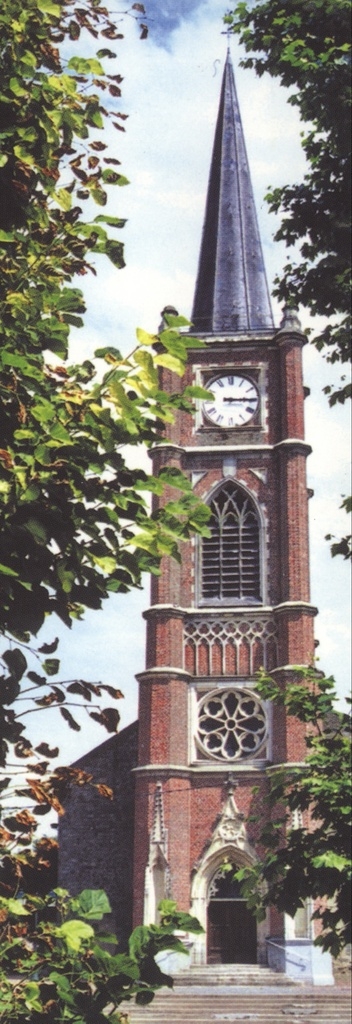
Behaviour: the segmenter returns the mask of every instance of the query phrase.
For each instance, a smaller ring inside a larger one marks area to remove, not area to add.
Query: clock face
[[[207,399],[203,404],[203,409],[206,417],[219,427],[228,428],[242,426],[251,420],[257,411],[259,404],[259,395],[257,389],[251,380],[239,374],[226,374],[218,377],[207,386],[213,395],[213,399]]]

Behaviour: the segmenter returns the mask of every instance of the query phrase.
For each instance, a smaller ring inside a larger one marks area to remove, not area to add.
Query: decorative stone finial
[[[296,309],[291,307],[286,304],[284,307],[282,320],[279,328],[280,332],[293,332],[302,331],[302,326]]]

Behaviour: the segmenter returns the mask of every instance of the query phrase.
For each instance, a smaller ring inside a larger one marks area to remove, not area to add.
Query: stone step
[[[326,988],[306,991],[279,992],[264,995],[258,991],[240,995],[236,993],[224,995],[219,993],[195,994],[191,990],[186,994],[175,991],[162,991],[156,994],[154,1001],[146,1007],[138,1007],[133,1004],[124,1004],[123,1009],[130,1024],[222,1024],[235,1024],[239,1021],[247,1021],[251,1024],[285,1024],[285,1021],[299,1024],[351,1024],[351,1010],[349,994],[332,989],[327,992]]]
[[[295,982],[288,982],[286,975],[278,973],[265,966],[240,964],[233,965],[213,964],[202,967],[192,966],[187,970],[179,972],[174,978],[174,984],[175,988],[186,986],[217,986],[221,985],[250,986],[286,986]]]

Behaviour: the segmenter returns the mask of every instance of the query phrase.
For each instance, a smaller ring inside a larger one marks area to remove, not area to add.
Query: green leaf
[[[72,195],[64,188],[59,188],[55,193],[55,198],[58,203],[63,210],[68,211],[71,209],[72,203]]]
[[[27,96],[27,89],[23,87],[21,83],[21,79],[14,78],[13,76],[10,80],[9,85],[10,89],[16,96],[20,97]],[[20,147],[14,147],[14,149],[18,149]]]
[[[99,556],[92,555],[92,560],[97,566],[103,570],[103,572],[109,574],[114,572],[117,565],[115,557],[109,556],[97,557]]]
[[[143,953],[146,947],[148,946],[150,938],[150,929],[147,925],[136,926],[131,935],[129,941],[129,951],[132,958],[138,960]]]
[[[91,188],[90,193],[93,199],[97,204],[102,206],[106,205],[107,200],[107,196],[106,192],[102,189],[95,186],[94,188]]]
[[[96,358],[101,358],[105,359],[108,363],[117,363],[121,362],[122,358],[121,352],[112,346],[109,346],[97,349],[94,354]]]
[[[335,869],[338,871],[345,871],[350,864],[349,859],[330,850],[312,858],[312,862],[313,866],[319,869],[330,868]]]
[[[84,921],[72,919],[66,922],[54,930],[56,935],[64,941],[69,949],[75,952],[79,952],[83,944],[94,938],[94,929]]]
[[[137,341],[141,344],[150,346],[155,344],[158,340],[157,336],[151,334],[147,332],[141,328],[137,328],[136,331]]]
[[[14,153],[18,160],[25,164],[30,166],[34,166],[35,162],[35,158],[32,153],[27,150],[23,145],[14,145]]]
[[[79,74],[83,74],[104,75],[104,70],[99,60],[92,58],[71,57],[68,63],[67,67],[75,71]]]
[[[190,321],[181,315],[176,314],[172,314],[164,313],[165,321],[169,326],[178,328],[183,327],[190,327]]]
[[[68,313],[63,313],[62,316],[63,321],[68,324],[77,328],[80,328],[84,326],[84,322],[82,318],[78,316]]]
[[[60,660],[53,658],[47,658],[42,664],[43,671],[47,673],[47,675],[52,676],[58,673],[60,665]]]
[[[27,66],[33,69],[37,68],[37,60],[35,55],[31,50],[27,50],[21,55],[20,59],[21,63],[23,63]]]
[[[108,239],[105,245],[105,252],[108,257],[113,264],[115,266],[119,269],[122,269],[125,265],[125,263],[123,255],[124,251],[124,247],[121,243],[113,241]]]
[[[189,914],[178,911],[177,914],[177,928],[183,931],[190,932],[194,934],[200,934],[204,932],[203,928],[200,924],[197,918]],[[184,950],[186,953],[187,951],[185,948]]]
[[[119,173],[110,168],[108,168],[103,170],[102,175],[102,179],[105,183],[112,184],[121,184],[120,178],[123,177]],[[123,183],[127,183],[127,181]]]
[[[48,540],[48,532],[45,526],[37,518],[31,517],[26,521],[24,525],[26,530],[31,533],[37,543],[41,545],[45,545]]]
[[[70,435],[70,434],[60,422],[57,422],[50,426],[50,437],[62,442],[66,445],[73,445],[74,443]]]
[[[97,56],[100,60],[106,57],[109,58],[116,58],[117,54],[109,49],[105,48],[104,48],[97,51]]]
[[[1,354],[1,358],[3,365],[12,367],[10,368],[16,367],[26,376],[32,377],[38,380],[42,380],[42,373],[37,363],[23,355],[16,352],[9,352],[5,350]],[[12,299],[12,296],[8,297]]]
[[[18,135],[23,141],[28,142],[34,142],[36,139],[36,133],[33,128],[27,127],[29,128],[18,128]]]
[[[32,415],[41,423],[47,423],[55,419],[55,409],[52,403],[45,399],[40,399],[37,404],[33,405],[31,411]]]
[[[18,572],[12,569],[11,568],[0,563],[0,574],[7,575],[13,577],[17,577],[18,579],[19,574]]]
[[[94,109],[90,114],[89,119],[89,123],[90,123],[97,128],[101,129],[105,126],[104,125],[103,119],[99,109]]]
[[[209,391],[197,385],[191,385],[186,387],[184,392],[186,396],[195,399],[205,400],[212,396],[212,392]]]
[[[36,0],[38,8],[42,13],[51,15],[59,19],[62,13],[61,7],[54,3],[50,0]]]
[[[101,920],[104,915],[111,912],[111,906],[108,898],[104,890],[100,889],[98,890],[84,889],[77,898],[78,899],[79,913],[86,919]]]
[[[29,912],[25,907],[22,900],[13,898],[5,899],[0,896],[0,906],[6,909],[11,916],[18,917],[28,916]]]
[[[94,224],[101,222],[105,223],[109,225],[120,229],[124,227],[127,222],[126,219],[122,219],[117,217],[105,214],[104,215],[100,214],[94,218]]]
[[[168,353],[164,353],[155,357],[155,361],[157,365],[162,366],[170,370],[180,376],[182,376],[184,372],[184,362],[180,359]]]
[[[38,983],[33,981],[26,981],[23,988],[23,994],[25,1005],[29,1010],[42,1013],[43,1009],[43,1005],[40,999],[40,987]]]

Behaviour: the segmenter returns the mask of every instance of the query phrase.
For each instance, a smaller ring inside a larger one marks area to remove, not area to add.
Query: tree
[[[315,316],[327,318],[325,326],[315,331],[312,341],[330,363],[347,363],[351,358],[350,337],[351,326],[350,307],[351,272],[350,245],[351,222],[350,209],[351,152],[350,147],[350,118],[351,96],[350,70],[351,50],[350,0],[313,0],[307,4],[299,0],[270,0],[248,3],[241,0],[224,21],[237,34],[249,56],[240,62],[244,67],[253,68],[259,76],[267,72],[291,91],[287,102],[299,108],[300,116],[307,128],[301,139],[309,169],[301,182],[271,190],[266,197],[271,211],[281,215],[280,225],[274,237],[290,246],[299,245],[301,262],[288,262],[280,278],[276,278],[274,294],[289,304],[302,304]],[[351,385],[344,374],[338,387],[328,386],[324,389],[331,405],[344,402],[351,394]],[[347,535],[331,544],[331,554],[351,558],[351,536]],[[351,500],[348,496],[342,503],[348,515],[351,511]]]
[[[260,841],[265,852],[261,860],[251,867],[242,869],[236,876],[242,881],[244,894],[260,920],[265,917],[265,908],[272,904],[292,916],[309,900],[316,903],[312,918],[318,922],[320,929],[315,942],[336,956],[351,940],[350,888],[351,884],[351,720],[349,715],[335,710],[336,696],[333,677],[325,678],[312,668],[305,670],[295,670],[293,679],[282,688],[278,682],[263,672],[258,676],[257,689],[263,698],[285,707],[287,713],[306,725],[306,763],[287,768],[273,765],[269,771],[269,793],[268,800],[271,816],[269,822],[262,830]]]
[[[68,785],[94,784],[90,776],[67,767],[50,768],[59,750],[46,740],[33,747],[25,730],[24,714],[56,705],[71,728],[80,729],[69,706],[78,702],[110,732],[116,732],[119,716],[116,707],[99,708],[101,694],[117,699],[122,695],[116,688],[79,679],[56,683],[60,665],[56,640],[38,647],[35,638],[46,617],[54,612],[68,625],[87,608],[98,609],[110,593],[140,586],[142,571],[159,572],[163,553],[179,557],[178,542],[203,527],[208,513],[195,501],[189,482],[176,469],[165,470],[156,478],[129,467],[126,446],[140,445],[146,449],[162,440],[163,426],[180,409],[190,411],[199,389],[181,390],[178,383],[172,396],[160,390],[158,374],[161,365],[182,376],[187,354],[187,339],[179,334],[185,320],[171,315],[159,336],[137,331],[139,344],[126,359],[115,349],[100,346],[93,361],[70,367],[67,358],[70,326],[81,327],[85,304],[76,277],[96,272],[96,264],[104,255],[119,269],[124,265],[122,244],[108,233],[123,227],[124,221],[105,212],[109,189],[128,183],[101,136],[108,123],[123,131],[126,114],[115,108],[121,93],[121,75],[105,73],[101,60],[116,60],[109,44],[123,35],[98,0],[87,0],[82,7],[73,0],[4,0],[0,13],[2,72],[0,99],[0,184],[3,200],[0,217],[0,297],[1,319],[0,378],[0,634],[6,637],[1,657],[1,794],[11,808],[3,813],[0,836],[3,853],[0,886],[3,936],[14,939],[20,967],[23,963],[29,987],[16,986],[17,998],[7,986],[8,1019],[27,1019],[32,1012],[49,1021],[57,1008],[38,1009],[41,997],[30,975],[47,967],[38,963],[36,939],[28,940],[32,911],[45,916],[47,904],[18,899],[19,891],[30,874],[38,816],[52,807],[60,813]],[[71,54],[82,32],[104,43],[94,57]],[[158,514],[150,513],[149,497],[166,489],[169,500]],[[67,1020],[73,987],[61,991],[60,1011]],[[58,958],[69,944],[55,929],[43,945],[59,941]],[[144,16],[143,4],[135,3],[129,11],[138,21]],[[5,944],[5,969],[9,968],[8,948]],[[87,952],[93,936],[86,931]],[[98,789],[109,799],[108,787]],[[81,952],[82,928],[76,952]],[[94,203],[102,212],[94,215]],[[141,21],[142,38],[147,29]]]
[[[53,808],[60,813],[66,788],[76,780],[79,785],[92,781],[85,773],[61,766],[53,771],[50,766],[59,749],[46,741],[33,746],[25,731],[24,713],[55,706],[72,729],[80,729],[69,705],[79,702],[110,732],[115,732],[120,718],[116,707],[101,708],[96,704],[104,693],[118,701],[122,691],[106,684],[77,680],[55,681],[61,665],[57,655],[57,641],[34,648],[33,639],[48,614],[57,613],[67,625],[87,607],[98,609],[110,593],[140,585],[142,571],[158,572],[161,559],[165,552],[179,558],[178,543],[195,530],[204,531],[208,513],[195,499],[189,482],[176,468],[162,470],[157,478],[128,468],[125,444],[149,445],[161,440],[161,426],[179,408],[190,410],[197,387],[169,396],[158,388],[158,366],[164,364],[181,374],[187,350],[187,339],[182,339],[174,325],[155,337],[140,331],[141,347],[125,360],[114,349],[100,350],[110,366],[101,383],[90,386],[94,367],[86,363],[72,370],[62,365],[51,371],[42,357],[15,353],[16,371],[4,375],[8,398],[3,401],[7,458],[3,460],[0,536],[2,584],[1,632],[11,641],[0,657],[3,670],[0,708],[2,796],[34,799],[37,814]],[[20,809],[16,818],[5,819],[5,843],[30,845],[37,820]],[[159,512],[151,515],[147,496],[162,493],[167,487],[170,498]],[[20,785],[21,766],[14,766],[10,777],[6,770],[10,750],[25,763],[26,787]],[[184,322],[179,317],[169,317],[170,321]]]
[[[6,0],[1,13],[3,77],[0,98],[1,144],[0,181],[3,196],[1,234],[0,302],[2,314],[2,340],[0,370],[2,530],[0,540],[2,618],[0,628],[23,638],[27,632],[36,634],[47,614],[54,610],[68,625],[81,606],[98,607],[108,588],[104,572],[109,574],[109,590],[126,589],[139,583],[140,572],[160,556],[159,523],[150,520],[143,493],[154,488],[143,473],[131,473],[120,449],[128,443],[150,445],[160,436],[160,426],[184,400],[179,396],[169,398],[158,389],[157,366],[163,362],[182,372],[187,343],[178,338],[174,321],[161,339],[163,353],[150,354],[158,339],[140,333],[143,348],[124,361],[116,350],[100,349],[97,354],[109,364],[110,371],[98,385],[96,368],[86,360],[82,366],[50,365],[45,352],[65,360],[70,326],[82,327],[83,296],[72,283],[77,276],[96,271],[93,258],[104,253],[118,269],[123,266],[123,245],[109,238],[105,227],[122,228],[124,221],[102,214],[85,221],[77,201],[105,207],[108,187],[125,185],[126,180],[114,166],[120,162],[108,153],[106,143],[97,138],[109,119],[119,129],[123,116],[109,105],[120,94],[121,76],[105,74],[100,59],[114,59],[115,53],[104,46],[93,59],[66,55],[68,41],[77,40],[82,29],[109,40],[123,37],[96,0],[81,8],[69,1],[34,0],[28,5]],[[141,528],[138,542],[127,526],[133,521]],[[168,520],[163,542],[172,535],[172,518]],[[101,94],[110,96],[108,109],[102,106]]]
[[[80,204],[106,206],[108,187],[126,184],[104,142],[97,138],[109,119],[119,129],[125,116],[110,106],[120,94],[120,75],[104,73],[101,59],[113,60],[116,54],[104,46],[93,59],[68,55],[83,29],[106,40],[123,38],[103,7],[91,0],[82,8],[69,1],[33,0],[24,6],[15,0],[5,0],[0,16],[3,70],[0,104],[1,143],[0,180],[4,201],[2,205],[0,291],[2,330],[0,357],[0,416],[2,447],[0,451],[0,632],[26,645],[53,611],[69,626],[84,607],[98,608],[109,593],[140,585],[142,571],[157,571],[163,553],[178,555],[178,542],[203,523],[205,514],[194,500],[189,482],[177,471],[167,470],[156,479],[128,467],[126,444],[149,446],[160,440],[164,423],[178,408],[190,410],[197,389],[169,396],[159,389],[158,369],[161,364],[182,375],[188,343],[178,332],[183,318],[172,317],[159,337],[139,331],[140,346],[126,359],[114,348],[100,348],[96,354],[101,366],[88,361],[71,368],[66,360],[70,326],[82,327],[83,295],[75,285],[76,276],[96,271],[95,259],[106,255],[118,269],[123,266],[123,246],[109,237],[106,228],[122,228],[124,221],[102,213],[85,220]],[[37,706],[57,704],[72,727],[76,727],[64,703],[66,691],[51,682],[59,667],[58,658],[43,658],[38,671],[31,671],[21,646],[3,651],[2,764],[6,761],[8,742],[21,742],[21,756],[26,756],[22,722],[12,709],[25,673]],[[150,515],[148,495],[167,486],[173,498],[158,515]],[[87,701],[101,693],[84,682],[69,681],[68,690]],[[119,715],[111,710],[99,719],[114,731]],[[56,642],[38,652],[54,655]],[[131,9],[139,18],[144,6],[135,3]],[[109,96],[108,108],[102,106],[101,95]]]
[[[13,1020],[17,1024],[57,1024],[70,1021],[74,1024],[104,1024],[107,1019],[113,1024],[127,1022],[126,1014],[119,1015],[118,1006],[134,997],[141,1006],[150,1003],[156,989],[163,985],[172,986],[172,978],[161,971],[155,959],[156,955],[164,950],[188,953],[174,930],[198,932],[202,930],[196,919],[185,913],[179,913],[172,901],[164,900],[160,905],[160,924],[156,926],[139,926],[132,932],[127,953],[116,952],[114,936],[98,931],[96,926],[111,909],[104,890],[85,890],[74,899],[63,889],[55,889],[48,898],[34,897],[0,899],[0,913],[2,937],[2,952],[0,968],[0,1017],[8,1024]],[[41,919],[35,924],[34,915]]]
[[[265,72],[280,79],[282,85],[291,90],[288,102],[299,108],[301,119],[309,127],[301,139],[309,169],[302,182],[273,190],[267,198],[271,210],[282,215],[281,223],[275,237],[284,240],[288,246],[298,243],[300,247],[301,263],[288,263],[281,278],[276,281],[276,294],[284,301],[302,303],[314,314],[334,319],[314,336],[314,344],[325,353],[328,361],[345,363],[350,357],[350,217],[350,155],[349,116],[351,99],[350,78],[350,5],[348,0],[314,0],[308,4],[297,0],[291,0],[283,5],[281,0],[260,0],[256,3],[240,2],[225,20],[239,36],[249,56],[242,63],[244,67],[253,67],[260,77]],[[330,387],[330,402],[343,401],[352,393],[348,384],[334,393]]]

